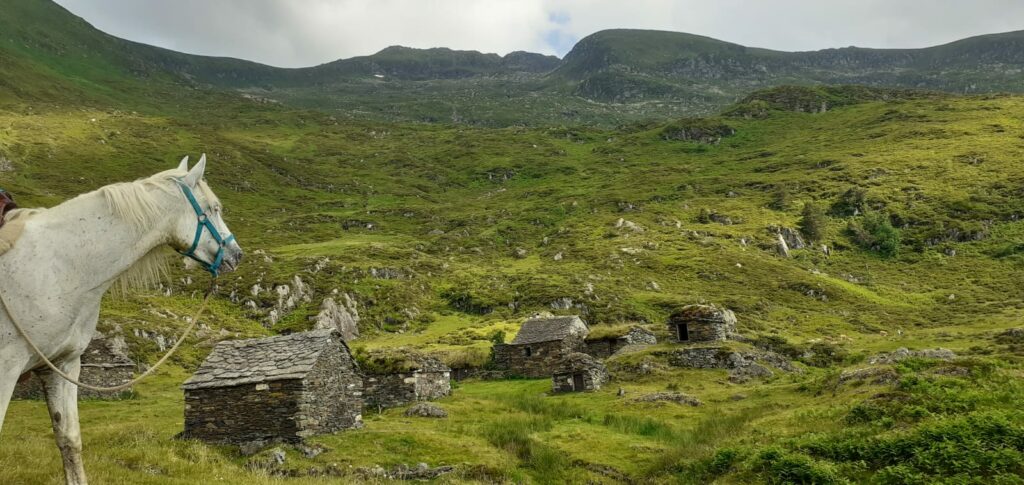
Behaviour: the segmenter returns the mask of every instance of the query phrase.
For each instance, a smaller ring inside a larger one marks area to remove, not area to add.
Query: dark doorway
[[[573,382],[573,389],[576,391],[580,391],[584,390],[584,381],[583,374],[575,374],[572,376]]]
[[[532,348],[530,347],[526,347],[525,350],[525,356],[528,357],[532,356]]]
[[[679,341],[688,341],[689,337],[688,324],[686,323],[678,323],[677,326],[677,337]]]

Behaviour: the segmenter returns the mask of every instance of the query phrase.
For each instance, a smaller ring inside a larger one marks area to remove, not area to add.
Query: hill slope
[[[185,102],[194,89],[239,91],[251,98],[325,111],[339,118],[464,123],[490,126],[580,124],[615,126],[628,122],[717,112],[755,89],[785,84],[858,84],[975,93],[1024,91],[1018,71],[1024,66],[1024,32],[980,36],[926,49],[882,49],[848,48],[794,53],[752,48],[686,33],[619,29],[598,32],[581,40],[564,59],[517,51],[504,56],[469,51],[391,47],[377,53],[300,69],[276,68],[242,60],[191,55],[130,42],[104,34],[49,0],[7,0],[0,12],[0,61],[14,73],[35,72],[43,77],[32,82],[3,81],[9,88],[1,97],[44,100],[58,87],[77,101],[91,99],[132,104],[176,105]]]

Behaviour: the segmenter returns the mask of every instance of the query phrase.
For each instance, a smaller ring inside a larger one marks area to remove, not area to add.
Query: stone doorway
[[[679,323],[676,327],[677,333],[677,337],[678,341],[689,341],[689,332],[687,323]]]
[[[580,391],[584,390],[584,379],[583,374],[572,374],[573,386],[574,391]]]

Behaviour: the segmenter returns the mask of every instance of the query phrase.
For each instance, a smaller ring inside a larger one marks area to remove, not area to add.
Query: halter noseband
[[[223,262],[226,246],[236,238],[231,234],[224,238],[210,220],[208,214],[201,207],[188,184],[179,179],[175,179],[197,216],[197,226],[193,242],[189,249],[185,251],[179,251],[179,253],[197,262],[203,268],[216,277]],[[218,243],[219,247],[213,262],[206,262],[199,258],[195,253],[202,237],[204,228],[209,232],[211,237]]]

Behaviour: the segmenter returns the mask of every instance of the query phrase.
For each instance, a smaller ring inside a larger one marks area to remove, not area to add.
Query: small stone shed
[[[728,339],[736,333],[736,318],[734,313],[730,310],[711,305],[687,305],[672,313],[668,320],[668,328],[672,339],[677,342],[692,342],[723,341]]]
[[[496,366],[512,375],[530,378],[541,378],[551,376],[559,363],[572,353],[585,351],[586,347],[584,340],[589,332],[587,325],[577,316],[560,316],[556,317],[536,317],[526,320],[511,343],[494,345],[494,358]]]
[[[217,443],[297,442],[308,436],[362,426],[363,386],[359,370],[348,348],[336,330],[325,329],[274,337],[220,342],[192,377],[185,382],[185,429],[181,436]]]
[[[600,389],[610,378],[606,367],[601,361],[590,355],[582,353],[572,353],[567,356],[556,368],[552,376],[552,389],[554,393],[571,392],[592,391]]]
[[[369,409],[381,409],[401,406],[412,402],[434,400],[449,395],[451,391],[451,369],[437,358],[408,351],[397,357],[394,353],[378,352],[359,357],[364,374],[364,382],[365,406]]]
[[[87,384],[105,387],[111,387],[123,384],[132,379],[137,364],[126,354],[126,344],[123,339],[116,337],[108,338],[101,333],[97,332],[81,356],[81,367],[80,380]],[[13,395],[13,399],[40,399],[45,398],[41,380],[32,373],[27,379],[17,384]],[[85,388],[79,388],[78,393],[80,397],[108,399],[117,399],[131,394],[131,389],[113,392],[107,392],[97,391]]]
[[[593,335],[588,336],[585,341],[586,345],[586,353],[597,358],[604,359],[613,355],[623,348],[630,345],[652,345],[657,343],[657,339],[654,333],[644,328],[638,326],[634,326],[623,332],[612,333],[596,337]]]

